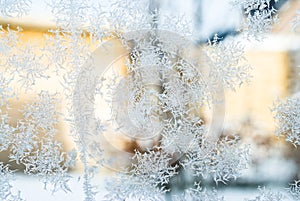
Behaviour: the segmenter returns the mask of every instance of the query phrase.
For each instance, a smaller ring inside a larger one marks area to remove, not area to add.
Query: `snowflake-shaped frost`
[[[273,107],[272,111],[274,115],[274,118],[277,124],[277,129],[275,133],[276,136],[284,136],[286,140],[286,141],[290,142],[296,146],[300,145],[300,98],[296,96],[295,97],[287,98],[286,101],[280,101],[276,103]]]

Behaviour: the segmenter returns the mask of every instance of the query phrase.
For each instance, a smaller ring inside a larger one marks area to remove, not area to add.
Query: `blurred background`
[[[246,48],[245,56],[252,68],[252,78],[248,84],[243,85],[234,92],[225,92],[225,109],[224,134],[239,134],[243,141],[252,145],[252,166],[245,172],[243,177],[232,183],[231,186],[239,187],[255,187],[265,185],[286,186],[290,181],[300,178],[300,151],[282,139],[275,137],[274,132],[276,128],[271,109],[274,102],[278,98],[282,99],[298,92],[300,88],[299,66],[300,62],[300,34],[293,30],[291,23],[300,7],[300,0],[279,0],[274,6],[278,11],[279,22],[273,28],[264,41],[260,42],[243,41]],[[161,0],[159,5],[162,12],[169,13],[183,14],[191,21],[190,26],[194,31],[199,47],[213,37],[217,32],[223,41],[230,37],[240,37],[235,30],[244,18],[241,7],[240,12],[232,9],[229,0],[187,0],[183,1],[177,0]],[[41,45],[48,30],[55,27],[50,11],[46,4],[38,0],[32,0],[32,9],[29,14],[21,18],[0,17],[0,25],[22,26],[22,41],[40,41]],[[62,123],[59,127],[60,132],[58,139],[63,142],[65,150],[71,150],[74,146],[72,139],[68,134],[67,127]],[[240,191],[223,191],[232,200],[242,200]],[[60,83],[53,83],[48,89],[58,90]],[[28,102],[28,97],[24,96],[15,106]],[[20,179],[16,185],[22,186],[25,180]],[[0,160],[5,160],[5,153],[0,153]],[[64,200],[72,200],[67,195]],[[16,119],[19,114],[12,114]],[[74,169],[74,174],[79,170]],[[130,142],[118,142],[127,144]],[[73,196],[73,200],[77,198]]]

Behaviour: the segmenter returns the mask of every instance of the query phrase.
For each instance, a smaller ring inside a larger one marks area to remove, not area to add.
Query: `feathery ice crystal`
[[[293,145],[298,146],[300,145],[300,98],[296,96],[294,97],[288,98],[284,101],[280,101],[276,103],[272,110],[274,114],[274,118],[277,124],[277,129],[275,133],[278,136],[284,136],[286,140],[287,141],[292,143]]]

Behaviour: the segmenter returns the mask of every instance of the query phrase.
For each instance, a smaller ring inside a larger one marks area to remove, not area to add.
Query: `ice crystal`
[[[286,141],[290,142],[294,145],[296,146],[300,145],[300,98],[297,96],[293,96],[295,97],[288,98],[284,101],[279,101],[273,106],[272,113],[273,111],[275,122],[276,120],[277,128],[275,134],[275,135],[280,137],[283,136],[285,137]]]
[[[133,160],[136,160],[136,163],[133,163],[133,166],[131,171],[130,169],[130,173],[138,178],[139,178],[140,182],[152,184],[155,187],[162,186],[162,191],[166,190],[163,187],[164,185],[169,183],[170,178],[177,174],[176,168],[177,170],[178,166],[176,165],[171,166],[171,162],[172,158],[167,153],[163,153],[161,150],[157,151],[153,150],[148,151],[144,153],[140,153],[139,151],[136,151],[134,157],[133,155]]]
[[[109,5],[110,11],[109,13],[110,17],[104,19],[108,20],[108,24],[110,24],[110,27],[109,27],[112,32],[119,33],[131,31],[136,30],[146,29],[150,29],[151,28],[151,24],[152,16],[149,12],[149,2],[151,1],[145,0],[140,0],[142,1],[134,0],[128,0],[122,1],[116,0],[118,1],[112,1]]]
[[[43,79],[49,79],[48,71],[47,58],[43,51],[37,47],[37,43],[40,41],[36,41],[24,42],[22,39],[22,29],[19,27],[12,29],[8,24],[6,27],[0,26],[0,53],[1,57],[0,62],[0,67],[3,71],[8,79],[10,76],[18,85],[26,91],[31,90],[38,80]]]
[[[43,142],[40,146],[42,147],[37,150],[30,153],[30,155],[23,159],[22,162],[25,166],[25,174],[40,176],[42,181],[45,185],[45,189],[50,186],[53,193],[59,190],[71,191],[68,185],[68,182],[71,177],[68,173],[68,168],[73,167],[68,165],[74,165],[73,162],[69,162],[76,159],[70,157],[75,155],[68,155],[62,151],[61,143],[53,142]]]
[[[1,131],[1,151],[6,150],[10,151],[9,157],[11,161],[14,161],[18,164],[23,164],[25,168],[24,172],[27,174],[40,176],[41,180],[45,183],[45,187],[52,185],[52,191],[55,192],[60,189],[67,191],[69,190],[67,183],[70,178],[68,174],[68,169],[73,166],[76,155],[72,152],[69,154],[64,152],[61,143],[55,141],[55,136],[57,132],[56,128],[58,115],[55,106],[55,99],[47,91],[42,91],[39,95],[36,100],[32,101],[32,103],[25,105],[23,110],[24,120],[19,120],[16,128],[9,126],[7,116],[3,115],[1,123],[1,129],[3,133]]]
[[[61,144],[54,139],[57,132],[56,128],[58,115],[55,105],[56,99],[46,91],[43,91],[39,94],[38,99],[29,104],[26,105],[23,113],[26,120],[24,123],[20,122],[20,129],[21,135],[16,135],[14,139],[21,143],[21,139],[17,138],[17,136],[23,137],[27,136],[24,150],[17,151],[21,146],[12,146],[12,152],[23,154],[20,161],[25,165],[25,173],[40,176],[44,182],[46,188],[47,184],[53,185],[52,191],[54,192],[60,189],[66,191],[70,190],[67,183],[70,178],[67,172],[70,167],[75,164],[71,161],[77,156],[72,153],[69,155],[63,151]],[[27,135],[22,135],[28,133]]]
[[[218,88],[219,86],[217,81],[221,82],[224,87],[234,90],[237,86],[241,86],[241,85],[249,80],[250,76],[250,71],[251,67],[247,64],[244,55],[244,48],[240,41],[224,41],[218,42],[218,37],[219,36],[215,35],[214,40],[209,42],[208,46],[204,49],[204,53],[206,57],[204,59],[208,66],[209,64],[210,70],[209,75],[211,83],[211,89]]]
[[[121,178],[115,178],[107,182],[107,188],[108,192],[105,196],[104,200],[107,201],[122,201],[127,200],[125,201],[134,200],[140,200],[159,201],[163,201],[164,199],[164,194],[158,189],[153,186],[147,182],[141,182],[138,177],[134,177],[127,175],[123,175],[119,177]]]
[[[208,97],[209,94],[207,86],[199,71],[192,65],[182,58],[168,52],[162,44],[153,45],[154,41],[146,39],[142,41],[131,51],[130,60],[126,66],[128,70],[127,74],[115,89],[118,93],[113,100],[114,106],[112,109],[116,111],[117,116],[115,117],[121,129],[125,129],[132,137],[149,137],[154,136],[160,133],[163,137],[161,141],[163,147],[170,152],[181,152],[185,150],[196,135],[203,135],[204,126],[202,128],[203,123],[199,114],[199,109],[210,101]],[[134,126],[131,126],[131,122],[134,122]],[[128,110],[123,112],[120,111],[126,109]],[[151,44],[143,44],[147,42]]]
[[[277,11],[275,8],[271,7],[271,0],[250,0],[236,1],[231,1],[233,5],[242,7],[244,10],[244,15],[246,16],[242,26],[242,29],[246,35],[247,38],[254,38],[258,40],[260,40],[263,38],[263,34],[268,33],[271,29],[273,24],[277,22],[278,20],[276,15]]]
[[[240,144],[237,135],[232,138],[226,137],[220,140],[215,144],[208,141],[201,142],[197,147],[197,145],[187,154],[186,158],[183,162],[183,166],[192,170],[195,176],[201,176],[205,178],[211,176],[216,183],[221,182],[225,183],[233,179],[237,179],[241,175],[241,171],[248,167],[249,161],[249,150],[248,146]]]
[[[28,14],[31,8],[31,0],[0,0],[0,14],[1,14],[5,17],[20,17],[26,14]]]
[[[289,192],[295,200],[299,200],[300,198],[300,180],[297,180],[290,184],[289,191]]]
[[[248,15],[247,22],[249,31],[249,34],[252,35],[257,38],[257,35],[265,33],[271,30],[272,26],[272,24],[276,22],[277,20],[277,18],[272,17],[276,12],[276,11],[273,7],[272,9],[259,11],[255,11],[253,15],[252,15],[249,13]]]
[[[0,199],[4,201],[25,201],[21,196],[21,195],[20,191],[14,192],[15,190],[10,182],[13,178],[13,172],[10,170],[8,165],[4,165],[1,161],[0,164],[0,181],[1,179],[0,186]]]
[[[38,54],[37,52],[37,48],[35,48],[32,44],[34,43],[29,43],[31,44],[26,44],[22,46],[18,49],[19,52],[8,59],[8,66],[12,69],[9,69],[13,72],[18,72],[18,74],[19,78],[16,78],[16,82],[20,83],[20,86],[25,88],[25,90],[27,90],[31,88],[35,84],[38,79],[48,79],[49,77],[47,74],[47,67],[44,63],[45,59],[43,54]]]
[[[1,57],[0,62],[0,67],[2,68],[6,67],[7,64],[10,57],[16,52],[13,51],[19,51],[15,48],[20,46],[20,42],[21,33],[19,33],[23,30],[19,27],[16,28],[18,29],[13,29],[8,25],[4,27],[5,26],[0,25],[0,53]]]
[[[224,197],[223,197],[219,195],[218,194],[217,190],[213,189],[214,190],[209,190],[205,188],[204,189],[197,183],[195,183],[195,187],[197,188],[192,188],[185,190],[184,194],[173,196],[173,200],[176,201],[224,201]]]
[[[14,97],[15,97],[16,94],[15,93],[11,86],[10,88],[10,84],[12,81],[12,79],[6,79],[9,78],[6,73],[2,72],[0,72],[0,114],[3,108],[4,110],[4,107],[8,108],[9,106],[9,100]]]
[[[260,187],[258,188],[259,192],[259,195],[257,196],[253,199],[246,199],[246,201],[272,201],[276,200],[277,201],[283,201],[285,198],[283,194],[279,192],[276,192],[264,187]]]
[[[89,5],[87,0],[49,0],[48,6],[51,8],[52,15],[55,17],[55,22],[57,27],[67,30],[73,29],[73,31],[77,29],[82,29],[85,27],[87,20]]]
[[[33,102],[30,103],[25,105],[23,111],[24,116],[26,120],[26,123],[33,125],[34,125],[39,128],[43,130],[41,131],[46,131],[45,133],[46,137],[54,137],[54,136],[56,132],[55,126],[57,125],[58,121],[57,119],[59,114],[58,113],[56,109],[56,105],[55,105],[57,100],[54,93],[54,95],[49,94],[49,92],[45,91],[41,91],[38,95]]]
[[[9,125],[9,118],[7,114],[3,113],[1,113],[0,130],[0,152],[7,150],[10,145],[11,142],[10,139],[12,135],[15,131],[16,129],[13,127]]]
[[[292,28],[297,34],[299,30],[298,30],[300,23],[300,10],[297,10],[295,14],[295,16],[292,22]]]
[[[132,167],[128,170],[129,175],[123,174],[119,174],[119,176],[109,182],[108,184],[114,183],[112,189],[110,184],[107,189],[110,192],[105,196],[107,200],[145,200],[145,199],[154,201],[159,200],[164,200],[163,197],[166,192],[171,189],[166,189],[166,184],[168,184],[171,177],[175,176],[177,172],[178,165],[172,165],[172,157],[169,153],[165,153],[158,147],[153,150],[149,150],[143,153],[136,151],[133,157],[133,162]]]

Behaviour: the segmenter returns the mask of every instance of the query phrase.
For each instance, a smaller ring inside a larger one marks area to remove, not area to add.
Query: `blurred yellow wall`
[[[273,135],[275,126],[271,109],[273,104],[276,99],[285,97],[288,93],[288,77],[290,66],[290,56],[288,51],[275,51],[253,50],[246,51],[246,58],[253,69],[251,73],[252,77],[249,84],[245,84],[235,92],[227,92],[225,98],[226,122],[234,124],[239,124],[249,120],[250,120],[259,127],[267,134]]]

